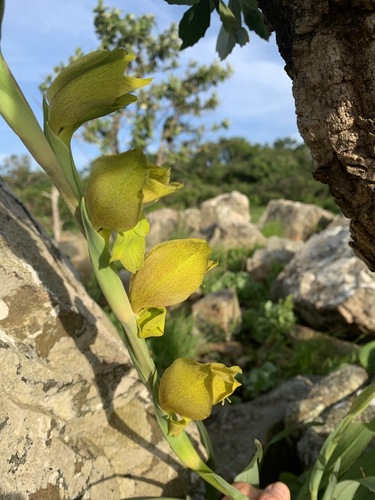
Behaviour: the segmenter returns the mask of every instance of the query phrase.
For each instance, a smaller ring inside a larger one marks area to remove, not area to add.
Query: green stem
[[[17,83],[8,67],[6,62],[0,51],[0,114],[25,145],[38,164],[44,169],[60,193],[72,214],[80,221],[79,209],[79,202],[72,187],[64,174],[59,161],[50,146],[35,116]]]

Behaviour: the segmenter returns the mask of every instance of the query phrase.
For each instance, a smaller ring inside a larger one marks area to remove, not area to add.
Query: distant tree
[[[115,113],[109,117],[92,121],[84,127],[82,136],[85,141],[98,145],[102,153],[116,154],[128,147],[140,146],[147,149],[155,148],[157,164],[187,157],[202,138],[207,128],[201,118],[218,107],[219,101],[213,89],[231,75],[230,65],[223,66],[215,62],[206,66],[191,60],[184,69],[179,66],[179,49],[181,44],[175,23],[160,33],[155,34],[157,27],[155,17],[149,14],[137,17],[132,14],[124,14],[117,8],[110,9],[100,0],[94,10],[94,26],[100,43],[98,48],[108,50],[120,47],[136,56],[129,66],[129,74],[139,77],[155,76],[154,82],[143,89],[137,91],[137,101],[131,106]],[[52,78],[50,75],[41,86],[42,90],[46,89]],[[214,125],[215,130],[229,125],[226,122]],[[82,54],[81,50],[77,49],[73,59]],[[55,74],[60,70],[63,63],[53,69]],[[126,131],[127,138],[123,138]]]
[[[327,187],[314,181],[311,176],[312,161],[308,148],[303,144],[289,138],[276,140],[273,145],[250,144],[244,137],[221,138],[218,142],[207,142],[202,144],[198,151],[191,158],[183,171],[179,172],[178,177],[185,185],[185,189],[174,196],[175,202],[185,206],[192,203],[194,199],[198,202],[224,191],[238,190],[249,196],[252,205],[265,206],[271,199],[282,198],[318,204],[328,209],[338,211],[329,194]]]
[[[48,176],[41,170],[34,167],[30,156],[26,155],[11,155],[3,160],[0,164],[0,176],[31,212],[47,229],[50,228],[56,241],[59,241],[62,228],[62,220],[72,221],[65,204],[59,202],[58,190],[52,185]]]

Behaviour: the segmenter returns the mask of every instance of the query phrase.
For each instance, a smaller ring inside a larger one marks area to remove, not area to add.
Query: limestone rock
[[[296,311],[306,322],[310,326],[318,330],[327,330],[351,336],[365,333],[375,336],[375,318],[374,313],[375,291],[375,274],[370,272],[365,265],[355,255],[352,249],[348,246],[349,236],[349,226],[335,226],[311,237],[279,276],[273,287],[273,298],[285,297],[292,293]]]
[[[283,237],[294,240],[307,240],[313,234],[326,228],[329,223],[334,219],[334,214],[315,205],[308,204],[282,199],[270,201],[258,224],[259,228],[263,229],[270,224],[278,224]]]
[[[82,234],[78,232],[64,231],[61,235],[61,239],[59,242],[59,246],[63,254],[68,257],[70,261],[76,269],[81,280],[85,283],[90,279],[92,272],[91,263],[86,241]]]
[[[230,481],[247,465],[255,451],[254,439],[258,439],[264,447],[283,424],[286,411],[289,405],[296,401],[305,397],[313,385],[308,378],[298,376],[285,382],[267,394],[260,396],[252,401],[239,405],[225,405],[221,408],[214,407],[213,414],[207,422],[207,427],[213,443],[216,459],[218,472],[222,474]],[[277,466],[277,460],[285,462],[286,458],[286,449],[283,445],[283,450],[278,455],[272,465],[274,471]],[[267,480],[267,484],[276,480],[276,476]]]
[[[315,421],[320,425],[306,427],[302,426],[300,432],[295,438],[299,458],[306,468],[310,468],[315,462],[325,440],[349,411],[352,402],[359,389],[368,381],[368,375],[363,368],[353,365],[348,365],[340,368],[323,378],[313,386],[305,398],[294,402],[290,405],[286,413],[286,425],[302,424]],[[375,418],[375,407],[370,405],[361,415],[361,420],[368,423]]]
[[[224,334],[226,339],[229,340],[242,321],[241,312],[236,291],[233,287],[228,289],[222,290],[209,294],[193,304],[192,308],[195,326],[199,330],[213,330],[217,329]]]
[[[201,227],[204,228],[211,225],[221,226],[225,227],[228,223],[241,224],[245,224],[250,222],[249,200],[247,196],[237,191],[232,191],[232,192],[222,194],[214,198],[207,200],[201,204]]]
[[[272,271],[274,266],[283,266],[289,263],[297,251],[301,249],[303,245],[303,241],[295,241],[274,236],[272,236],[266,240],[265,246],[255,251],[254,255],[246,260],[246,270],[255,281],[265,281]]]
[[[146,239],[148,249],[150,249],[156,245],[172,238],[174,232],[176,232],[180,226],[180,220],[181,216],[179,211],[168,208],[163,208],[151,212],[147,214],[147,218],[150,224],[150,231]]]
[[[252,249],[257,246],[263,246],[267,240],[254,224],[250,223],[233,222],[229,219],[226,223],[222,222],[220,226],[209,226],[212,229],[211,234],[208,234],[207,239],[211,247],[216,247],[224,249],[241,248],[245,248]]]
[[[88,296],[57,248],[32,219],[22,205],[0,185],[0,428],[2,448],[0,456],[0,497],[38,500],[47,499],[118,500],[135,496],[178,496],[186,493],[187,475],[173,457],[155,422],[149,397],[131,365],[127,354],[114,328],[100,309]]]

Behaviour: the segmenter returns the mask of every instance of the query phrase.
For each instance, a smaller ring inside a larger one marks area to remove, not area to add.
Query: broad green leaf
[[[255,439],[256,451],[253,457],[249,463],[242,472],[237,475],[234,482],[245,482],[257,487],[259,486],[259,467],[261,462],[263,458],[263,451],[261,443]]]
[[[88,210],[91,222],[97,231],[104,228],[120,232],[125,232],[135,227],[140,219],[143,201],[143,187],[149,175],[150,169],[146,156],[137,148],[121,154],[101,157],[95,161],[89,176],[86,195]]]
[[[360,348],[358,355],[358,358],[361,365],[370,373],[375,373],[375,341],[371,341],[366,344]]]
[[[216,45],[216,50],[221,60],[224,60],[232,51],[236,43],[235,37],[231,34],[226,31],[223,26],[220,29]]]
[[[179,24],[179,36],[183,42],[181,46],[181,49],[194,45],[199,39],[203,37],[210,24],[210,19],[211,11],[210,2],[206,0],[201,0],[200,2],[195,4],[185,12]]]
[[[357,481],[342,481],[337,484],[329,500],[351,500],[354,496],[358,489],[360,485]]]
[[[340,473],[339,478],[351,467],[366,448],[373,438],[375,431],[375,421],[368,424],[365,424],[361,422],[352,422],[350,425],[341,436],[330,458],[327,463],[322,482],[332,470],[336,461],[340,458],[341,462]]]
[[[375,476],[371,476],[371,477],[362,478],[358,480],[358,482],[372,492],[375,492]]]
[[[211,249],[204,240],[193,238],[173,240],[157,245],[146,255],[143,268],[133,275],[130,282],[130,298],[133,309],[136,313],[143,308],[151,306],[165,307],[177,304],[185,300],[200,287],[208,268],[211,264],[210,257]]]
[[[138,314],[137,324],[139,328],[139,337],[143,339],[151,337],[159,337],[163,335],[164,331],[166,315],[166,309],[159,307],[150,307],[140,311],[139,316]]]
[[[375,476],[375,450],[371,449],[367,451],[346,471],[341,479],[344,480],[356,480],[359,478],[364,477]]]
[[[244,20],[249,29],[255,32],[259,36],[265,40],[268,40],[271,34],[266,24],[264,15],[262,13],[258,8],[249,8],[244,6],[243,9]]]
[[[228,6],[221,0],[216,3],[218,13],[221,21],[225,30],[229,33],[235,35],[237,31],[241,28],[241,23],[240,16],[236,16],[232,10],[231,7],[238,5],[237,0],[231,0]]]

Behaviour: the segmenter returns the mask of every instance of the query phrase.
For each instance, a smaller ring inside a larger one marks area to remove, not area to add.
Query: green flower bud
[[[124,76],[125,69],[135,56],[131,54],[127,54],[125,50],[119,48],[112,51],[99,50],[86,55],[71,63],[68,67],[64,68],[51,85],[46,93],[47,106],[48,110],[46,120],[51,131],[68,145],[75,130],[85,122],[111,113],[128,105],[137,99],[130,92],[148,84],[152,80]]]

